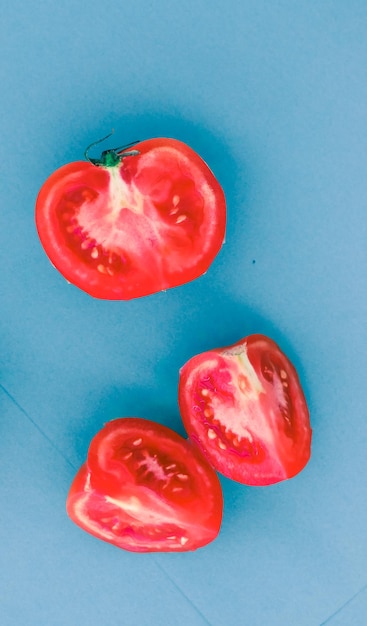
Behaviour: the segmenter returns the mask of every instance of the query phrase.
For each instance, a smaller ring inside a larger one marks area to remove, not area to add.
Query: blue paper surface
[[[367,3],[229,0],[225,4],[206,0],[180,2],[53,2],[27,3],[16,0],[2,7],[0,74],[2,87],[0,220],[1,310],[0,316],[1,548],[0,622],[4,626],[111,626],[202,626],[319,626],[357,626],[366,624],[367,544],[367,384],[367,286],[366,168],[367,158]],[[221,478],[226,502],[220,537],[207,547],[190,554],[134,555],[97,540],[73,525],[65,514],[65,501],[73,476],[85,459],[90,440],[107,420],[120,416],[136,415],[161,422],[184,434],[177,403],[178,370],[188,358],[204,350],[234,342],[255,331],[269,335],[278,342],[297,367],[309,402],[314,436],[311,461],[299,477],[265,489],[248,488]],[[170,136],[185,141],[205,159],[224,188],[229,209],[226,243],[206,274],[190,284],[132,302],[98,302],[65,281],[49,262],[39,242],[34,223],[34,203],[41,184],[58,166],[82,159],[85,147],[115,128],[114,146],[154,136]]]

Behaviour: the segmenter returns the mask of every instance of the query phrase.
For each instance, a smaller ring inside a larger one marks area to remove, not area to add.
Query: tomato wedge
[[[225,232],[226,210],[223,190],[207,165],[188,145],[175,139],[157,138],[137,143],[133,150],[106,150],[99,159],[69,163],[57,170],[46,180],[39,193],[36,204],[36,224],[40,240],[51,262],[67,280],[94,297],[113,300],[137,298],[186,283],[205,273],[222,246]]]
[[[153,422],[139,418],[119,418],[107,423],[91,442],[87,460],[76,475],[67,498],[67,513],[76,524],[96,537],[126,550],[140,552],[190,551],[203,546],[215,539],[219,532],[222,518],[223,502],[221,487],[216,473],[192,444],[168,428]]]
[[[310,458],[311,432],[308,408],[296,370],[289,360],[274,341],[264,335],[251,335],[231,346],[206,352],[190,359],[183,367],[180,373],[179,392],[179,404],[184,424],[189,436],[216,470],[230,478],[248,485],[268,485],[293,477],[302,470]]]

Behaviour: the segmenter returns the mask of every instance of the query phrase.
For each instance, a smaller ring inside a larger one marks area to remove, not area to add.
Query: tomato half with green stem
[[[179,387],[179,403],[182,417],[188,435],[215,469],[227,477],[248,485],[268,485],[293,477],[302,470],[310,458],[311,432],[309,413],[298,375],[293,365],[275,342],[264,335],[251,335],[231,346],[206,352],[190,359],[181,369]]]
[[[96,537],[126,550],[140,552],[188,551],[204,546],[215,539],[219,532],[222,518],[223,502],[221,486],[216,473],[193,445],[165,426],[139,418],[118,418],[107,423],[91,442],[86,463],[81,467],[72,484],[67,500],[67,513],[76,524]]]
[[[89,147],[85,153],[87,161],[73,162],[58,169],[46,180],[39,193],[36,204],[36,224],[40,240],[51,262],[68,281],[96,298],[115,300],[141,297],[189,282],[204,274],[221,248],[225,233],[226,211],[224,193],[213,173],[197,153],[184,143],[175,139],[154,138],[121,148],[104,151],[99,159],[89,159]]]

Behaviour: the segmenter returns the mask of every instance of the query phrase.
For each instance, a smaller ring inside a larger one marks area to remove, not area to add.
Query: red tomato
[[[252,335],[231,346],[203,353],[190,359],[180,371],[179,402],[184,424],[189,436],[197,445],[214,468],[226,476],[247,485],[269,485],[294,476],[304,468],[310,458],[311,430],[307,405],[296,370],[274,341],[262,335]]]
[[[175,139],[155,138],[136,144],[133,150],[106,150],[99,161],[70,163],[55,171],[46,181],[41,189],[36,202],[36,225],[41,242],[51,262],[67,280],[96,298],[109,299],[131,299],[183,284],[196,278],[206,271],[219,251],[224,239],[226,214],[224,193],[215,177],[203,160],[187,145]]]
[[[121,418],[109,422],[92,440],[86,462],[76,475],[67,499],[67,512],[71,519],[84,530],[103,540],[130,551],[141,552],[194,550],[207,544],[216,538],[221,526],[223,503],[220,482],[215,472],[192,444],[164,426],[139,418]]]

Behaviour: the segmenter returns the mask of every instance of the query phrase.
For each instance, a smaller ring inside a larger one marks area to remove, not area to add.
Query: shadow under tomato
[[[74,446],[73,455],[77,457],[81,463],[85,460],[90,443],[95,434],[101,429],[106,422],[121,417],[139,417],[160,423],[175,431],[182,436],[187,437],[175,405],[175,389],[172,390],[171,397],[166,396],[162,399],[162,389],[158,383],[156,389],[146,389],[139,386],[128,389],[114,385],[93,390],[86,400],[86,405],[82,416],[79,416],[78,422],[75,426],[73,442]]]

